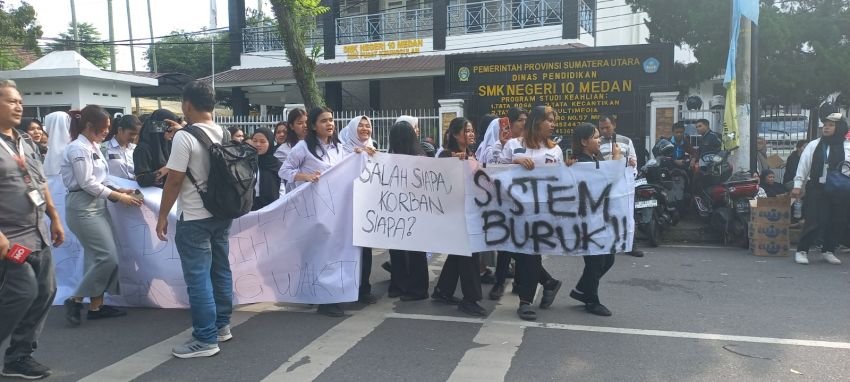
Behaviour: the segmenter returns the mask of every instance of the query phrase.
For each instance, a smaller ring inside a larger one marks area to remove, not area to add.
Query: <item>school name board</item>
[[[346,45],[342,47],[343,51],[348,59],[379,58],[391,56],[397,56],[413,54],[417,54],[421,52],[424,45],[423,39],[410,39],[406,40],[385,41]]]
[[[529,110],[537,105],[544,104],[553,107],[559,115],[555,134],[569,136],[576,125],[583,122],[596,122],[601,115],[616,115],[620,121],[627,121],[628,130],[636,129],[634,121],[644,114],[649,91],[665,90],[669,84],[673,63],[673,46],[664,44],[594,48],[580,48],[539,52],[515,52],[455,55],[447,57],[448,93],[462,95],[470,102],[471,115],[495,114],[503,117],[511,107],[520,107]]]

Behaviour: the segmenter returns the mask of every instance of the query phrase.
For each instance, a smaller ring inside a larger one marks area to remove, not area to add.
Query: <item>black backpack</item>
[[[206,192],[200,188],[194,178],[187,169],[187,175],[200,194],[204,206],[214,217],[229,219],[234,219],[242,216],[251,211],[258,167],[257,152],[253,147],[245,143],[235,143],[230,141],[230,133],[224,129],[224,138],[221,144],[212,142],[207,134],[199,126],[191,125],[182,129],[193,136],[208,150],[210,157],[210,166]]]

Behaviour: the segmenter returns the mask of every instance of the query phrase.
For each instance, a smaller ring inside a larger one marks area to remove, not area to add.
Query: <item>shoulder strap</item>
[[[190,134],[194,137],[207,149],[213,144],[211,140],[207,134],[203,132],[201,128],[195,125],[191,125],[183,128],[184,131]]]

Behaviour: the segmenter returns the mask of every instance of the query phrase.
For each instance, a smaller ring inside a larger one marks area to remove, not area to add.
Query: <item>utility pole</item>
[[[126,0],[127,16],[128,23],[129,41],[131,60],[131,67],[132,73],[136,74],[136,68],[134,48],[132,29],[132,21],[130,4],[130,0]],[[135,96],[135,101],[137,114],[141,114],[139,98]]]
[[[215,33],[214,31],[217,27],[217,9],[216,0],[210,0],[210,16],[209,27],[211,31],[210,38],[211,36],[211,85],[215,95],[216,94],[215,85]],[[213,117],[215,117],[215,110],[213,110]]]
[[[110,66],[112,73],[117,71],[116,63],[115,40],[114,32],[113,11],[113,0],[107,0],[108,10],[108,23],[110,47]]]
[[[154,41],[154,34],[152,22],[152,14],[150,0],[147,0],[147,9],[149,20],[150,46],[152,65],[151,69],[153,73],[158,73],[157,56],[156,51],[156,47]],[[157,104],[158,110],[162,108],[161,102],[161,98],[157,96]]]
[[[76,15],[75,4],[75,0],[70,0],[71,9],[72,25],[74,44],[76,52],[79,53],[81,52],[81,49],[79,41],[79,37],[77,21]]]

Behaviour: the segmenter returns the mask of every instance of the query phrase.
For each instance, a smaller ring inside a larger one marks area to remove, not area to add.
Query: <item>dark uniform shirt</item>
[[[0,139],[3,139],[8,147],[18,154],[18,140],[23,140],[23,154],[27,170],[33,182],[29,187],[24,180],[24,176],[15,159],[8,151],[0,147],[0,206],[0,230],[7,238],[11,244],[20,244],[35,251],[41,250],[45,244],[50,242],[50,237],[45,218],[46,204],[36,207],[30,199],[27,194],[33,188],[39,191],[44,199],[43,191],[45,187],[46,180],[38,152],[28,135],[24,134],[16,134],[14,139],[0,132]]]

